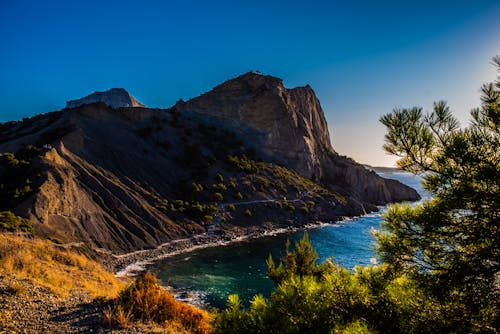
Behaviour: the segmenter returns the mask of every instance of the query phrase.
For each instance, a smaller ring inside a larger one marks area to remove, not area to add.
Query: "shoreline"
[[[201,249],[225,246],[240,242],[267,237],[296,232],[305,229],[320,228],[324,226],[329,226],[349,221],[361,216],[356,216],[348,217],[342,216],[328,222],[318,221],[311,223],[303,224],[296,222],[292,222],[292,224],[274,223],[269,223],[259,226],[253,226],[246,228],[220,229],[192,236],[192,237],[174,240],[164,243],[153,249],[146,249],[118,255],[112,255],[115,276],[120,278],[133,277],[146,270],[148,265],[168,257],[192,252]],[[379,214],[381,210],[374,212],[368,214]]]

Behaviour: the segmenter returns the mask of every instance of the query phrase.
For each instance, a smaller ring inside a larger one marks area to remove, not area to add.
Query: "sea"
[[[146,269],[157,275],[163,285],[169,287],[177,298],[205,308],[223,308],[227,303],[227,297],[231,294],[239,294],[244,304],[248,305],[255,295],[261,294],[268,298],[275,287],[266,274],[267,268],[266,261],[271,253],[276,264],[284,253],[287,240],[293,243],[302,238],[306,230],[314,248],[318,254],[318,261],[322,262],[328,259],[346,268],[351,269],[358,265],[368,265],[377,259],[374,249],[374,238],[371,231],[379,228],[385,207],[381,207],[379,212],[373,213],[339,222],[329,222],[287,234],[278,234],[214,247],[204,248],[162,259],[149,265]],[[417,190],[424,200],[430,196],[422,187],[420,177],[406,172],[394,172],[392,173],[379,173],[381,177],[395,179]]]

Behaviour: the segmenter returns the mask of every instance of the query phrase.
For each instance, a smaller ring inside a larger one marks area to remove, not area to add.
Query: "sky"
[[[378,119],[395,108],[418,106],[430,111],[433,101],[446,100],[463,125],[467,124],[470,109],[479,105],[479,89],[483,83],[493,81],[497,74],[490,61],[494,55],[500,54],[500,0],[454,1],[316,1],[273,0],[233,1],[165,1],[155,0],[133,1],[55,1],[0,0],[0,122],[15,120],[63,108],[66,101],[114,87],[124,87],[141,102],[151,107],[167,108],[181,98],[187,100],[209,90],[219,83],[252,70],[282,78],[286,87],[311,85],[321,102],[328,123],[334,149],[363,163],[380,166],[392,166],[396,159],[382,150],[385,130]]]

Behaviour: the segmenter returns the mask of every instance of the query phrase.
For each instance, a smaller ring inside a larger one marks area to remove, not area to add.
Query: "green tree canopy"
[[[414,207],[405,204],[392,206],[385,215],[382,231],[377,234],[379,252],[384,262],[413,275],[435,296],[444,302],[451,302],[450,314],[470,326],[463,331],[479,331],[488,330],[494,320],[499,298],[500,220],[500,78],[495,82],[482,86],[481,107],[471,111],[472,121],[468,127],[462,129],[444,101],[434,103],[434,111],[425,115],[420,108],[396,109],[380,119],[387,129],[385,150],[399,157],[398,165],[408,171],[422,174],[424,187],[432,194],[432,199]],[[500,55],[493,59],[494,64],[500,71]]]

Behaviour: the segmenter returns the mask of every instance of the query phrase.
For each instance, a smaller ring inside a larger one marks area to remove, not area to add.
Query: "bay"
[[[171,287],[179,299],[185,299],[192,303],[207,307],[224,308],[229,294],[238,293],[247,306],[253,295],[262,294],[268,297],[274,288],[273,284],[266,276],[266,260],[270,253],[276,261],[284,254],[286,241],[290,240],[292,244],[303,237],[304,231],[298,231],[293,233],[283,234],[238,242],[223,246],[205,248],[165,258],[150,265],[147,270],[156,274],[163,284]],[[332,258],[335,263],[350,269],[358,265],[369,265],[372,258],[375,258],[372,230],[378,228],[382,220],[381,215],[385,208],[378,212],[344,221],[321,225],[307,230],[312,244],[318,253],[319,261],[323,261]],[[379,173],[382,177],[396,179],[410,186],[418,191],[423,198],[429,197],[420,184],[421,178],[408,173],[397,172],[395,173]]]

